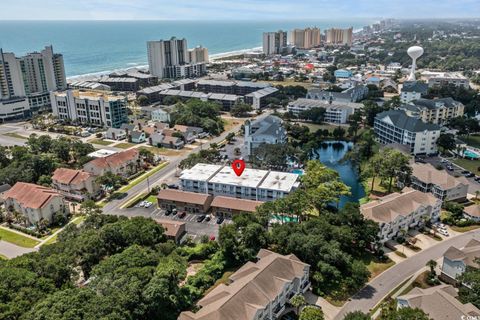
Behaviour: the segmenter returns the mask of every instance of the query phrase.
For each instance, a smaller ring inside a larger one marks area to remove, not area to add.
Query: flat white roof
[[[116,151],[105,149],[99,149],[87,155],[90,157],[99,158],[103,158],[113,154],[117,153]]]
[[[288,173],[282,172],[272,171],[271,170],[258,188],[265,189],[274,190],[278,190],[282,191],[289,192],[295,187],[296,189],[299,185],[299,175],[294,173]]]
[[[200,181],[206,181],[222,168],[222,166],[220,165],[208,164],[198,163],[200,164],[197,164],[193,167],[189,169],[183,170],[181,174],[180,179]]]
[[[233,170],[230,166],[225,166],[209,180],[209,183],[227,184],[232,185],[254,188],[256,189],[266,175],[267,175],[268,171],[264,170],[251,169],[247,168],[244,170],[241,176],[236,175]]]

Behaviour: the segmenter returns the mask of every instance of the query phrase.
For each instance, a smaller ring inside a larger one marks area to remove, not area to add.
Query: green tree
[[[345,129],[339,126],[333,130],[332,134],[335,139],[340,140],[344,138],[346,132]]]
[[[430,320],[428,316],[420,309],[416,308],[404,307],[397,309],[397,305],[395,300],[391,300],[383,305],[381,311],[380,315],[377,319],[384,320]]]
[[[462,303],[471,303],[480,309],[480,269],[469,267],[468,266],[466,270],[460,277],[459,275],[458,282],[468,284],[468,286],[461,286],[459,290],[459,298]],[[476,258],[474,262],[479,263],[480,259]]]
[[[454,135],[450,133],[445,133],[447,134],[440,134],[439,138],[437,140],[437,146],[441,148],[444,154],[445,153],[449,151],[455,150],[456,146],[456,143]]]
[[[351,312],[347,313],[343,319],[344,320],[371,320],[371,316],[360,311],[353,311],[355,312]]]
[[[101,212],[101,208],[92,200],[86,200],[81,204],[80,208],[80,212],[84,215],[90,215]]]
[[[251,105],[243,103],[236,103],[230,110],[231,115],[235,117],[244,117],[248,116],[249,112],[251,112],[253,109]]]
[[[299,318],[299,320],[323,320],[324,316],[323,312],[320,307],[310,306],[306,306],[301,312]]]
[[[299,314],[299,309],[307,304],[305,298],[302,294],[297,294],[291,298],[290,301],[291,305],[296,308],[296,313]]]

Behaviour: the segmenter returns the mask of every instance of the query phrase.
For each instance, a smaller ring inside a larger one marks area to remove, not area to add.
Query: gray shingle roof
[[[434,124],[426,123],[417,118],[411,117],[406,114],[404,110],[390,110],[377,114],[376,119],[380,121],[385,118],[389,118],[392,123],[397,127],[411,132],[421,132],[427,130],[429,131],[440,130],[439,126]]]
[[[428,84],[422,82],[414,81],[407,81],[409,82],[404,82],[402,89],[402,92],[417,92],[422,94],[426,94],[428,91]]]

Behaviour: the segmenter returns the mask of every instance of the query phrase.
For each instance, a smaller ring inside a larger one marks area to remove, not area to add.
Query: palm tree
[[[435,271],[435,267],[437,266],[437,262],[433,260],[429,260],[426,264],[430,269],[430,274],[432,275],[436,274]]]
[[[14,221],[15,219],[15,222],[19,223],[20,221],[20,219],[22,215],[21,213],[15,210],[15,212],[14,210],[12,214]]]

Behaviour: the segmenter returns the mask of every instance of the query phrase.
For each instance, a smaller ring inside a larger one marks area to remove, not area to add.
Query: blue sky
[[[363,18],[374,17],[425,18],[460,17],[480,17],[480,0],[332,0],[159,0],[2,0],[0,15],[0,20],[32,19],[37,20],[133,20],[137,19],[152,20],[203,20],[284,19],[304,19],[341,18],[356,17]]]

